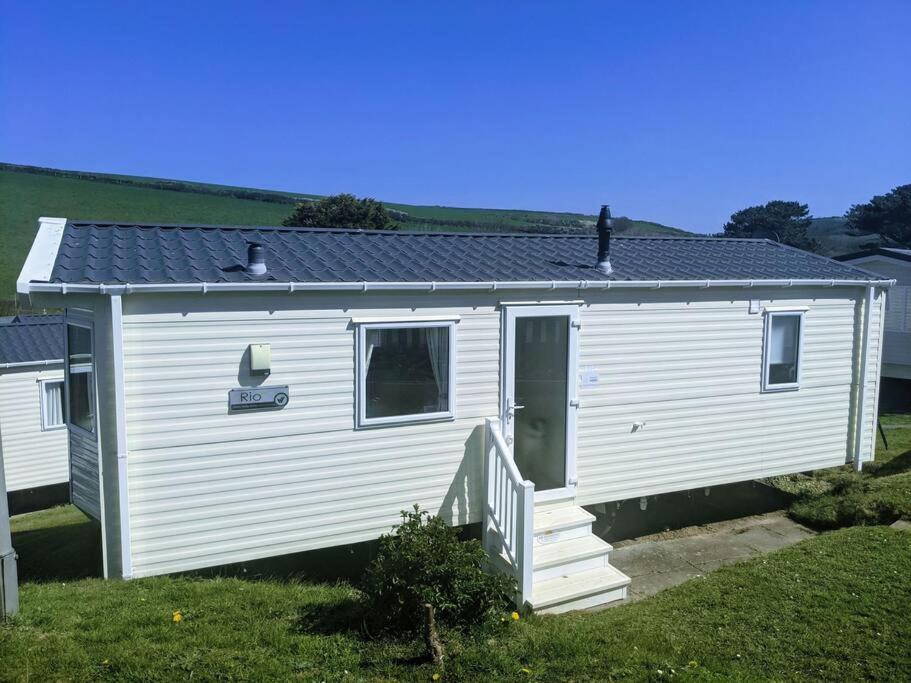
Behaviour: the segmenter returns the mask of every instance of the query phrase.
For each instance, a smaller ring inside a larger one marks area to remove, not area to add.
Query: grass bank
[[[778,478],[774,484],[798,496],[789,511],[791,516],[798,521],[818,529],[832,529],[858,525],[888,524],[900,519],[911,520],[911,415],[884,415],[881,420],[888,440],[888,447],[878,435],[876,461],[865,465],[861,473],[854,472],[852,466],[819,471],[809,476],[798,475]]]
[[[907,679],[911,674],[911,612],[911,534],[884,527],[859,527],[826,534],[766,557],[725,568],[662,593],[649,600],[600,612],[504,620],[476,638],[448,636],[449,659],[441,680],[608,680],[813,679],[822,680]],[[436,670],[422,659],[418,643],[370,639],[360,628],[358,593],[347,585],[320,585],[284,581],[169,577],[109,583],[98,579],[54,580],[48,570],[79,559],[75,548],[63,548],[69,558],[52,555],[55,545],[80,532],[80,516],[68,508],[16,518],[16,534],[24,575],[21,615],[0,629],[0,680],[264,680],[431,680]],[[43,547],[49,553],[41,563],[31,564],[27,556]],[[39,565],[45,570],[30,577]]]

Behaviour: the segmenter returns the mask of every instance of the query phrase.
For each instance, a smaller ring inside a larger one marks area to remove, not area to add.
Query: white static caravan
[[[883,293],[892,281],[769,241],[701,238],[610,238],[609,222],[601,219],[596,236],[429,234],[344,230],[99,224],[44,218],[17,285],[22,299],[68,310],[67,384],[70,443],[83,486],[73,487],[74,501],[101,520],[107,576],[130,578],[190,570],[375,539],[399,521],[399,512],[416,503],[456,524],[481,523],[487,548],[518,581],[521,601],[538,610],[559,611],[624,598],[630,580],[609,564],[610,546],[590,532],[592,517],[583,506],[873,459]]]
[[[66,430],[63,415],[63,347],[64,319],[62,315],[19,315],[0,321],[0,453],[3,457],[11,512],[15,514],[48,506],[68,500],[69,469]]]
[[[883,399],[889,402],[892,409],[911,411],[911,249],[881,247],[837,257],[839,260],[896,281],[896,285],[891,288],[887,296],[884,315],[884,333],[882,359],[882,376],[884,380],[882,388]]]

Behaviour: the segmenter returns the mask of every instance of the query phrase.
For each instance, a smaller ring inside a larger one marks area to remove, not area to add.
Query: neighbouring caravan
[[[884,292],[892,280],[766,240],[694,238],[611,238],[609,212],[603,210],[596,235],[435,234],[266,227],[105,224],[44,218],[16,287],[24,302],[67,309],[66,370],[74,503],[101,521],[106,576],[130,578],[189,570],[375,539],[399,520],[399,511],[416,503],[458,525],[481,522],[486,548],[518,580],[520,602],[542,611],[561,611],[624,598],[631,580],[609,564],[610,546],[591,533],[592,516],[582,506],[872,460]]]
[[[0,451],[4,460],[9,503],[12,514],[38,509],[67,501],[69,497],[69,470],[66,429],[63,411],[63,349],[64,319],[63,315],[19,315],[11,318],[0,319]]]
[[[882,362],[882,384],[880,392],[883,410],[911,411],[911,249],[881,247],[837,257],[837,261],[842,261],[896,281],[896,285],[889,290],[885,305]]]

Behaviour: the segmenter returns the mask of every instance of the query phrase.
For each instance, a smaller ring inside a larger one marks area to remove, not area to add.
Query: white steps
[[[590,527],[595,517],[567,499],[535,504],[532,595],[528,602],[536,612],[553,613],[593,607],[626,598],[631,579],[608,563],[612,546],[593,534]]]
[[[534,583],[533,595],[529,603],[534,611],[540,613],[559,613],[573,610],[590,608],[626,598],[630,579],[616,568],[607,564],[602,567]]]

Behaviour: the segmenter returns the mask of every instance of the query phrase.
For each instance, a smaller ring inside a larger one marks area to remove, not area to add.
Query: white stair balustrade
[[[499,426],[499,419],[489,418],[487,422],[487,435],[485,481],[485,511],[482,529],[484,546],[495,559],[500,558],[505,561],[507,570],[515,577],[517,585],[517,604],[521,607],[530,599],[532,588],[533,562],[534,484],[522,478],[516,466]]]

